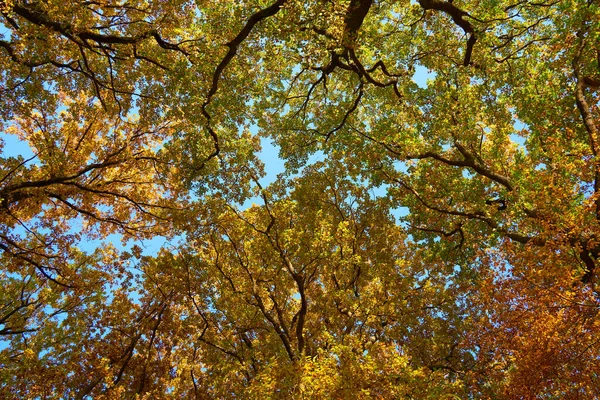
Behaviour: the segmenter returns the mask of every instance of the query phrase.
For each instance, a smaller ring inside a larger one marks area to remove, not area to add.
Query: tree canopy
[[[594,0],[314,0],[220,1],[6,0],[0,2],[0,131],[27,143],[33,155],[20,154],[0,144],[0,397],[8,399],[302,398],[511,399],[600,398],[600,200],[600,9]],[[275,144],[286,167],[273,183],[264,183],[270,160],[260,158],[262,144]],[[148,252],[142,244],[164,237],[162,249]],[[414,81],[421,71],[428,71],[428,83]]]

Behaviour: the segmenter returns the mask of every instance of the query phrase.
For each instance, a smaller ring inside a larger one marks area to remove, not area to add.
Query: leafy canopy
[[[592,398],[600,396],[600,260],[600,13],[596,1],[344,0],[320,1],[65,1],[9,0],[1,2],[0,33],[0,129],[30,146],[31,157],[4,146],[0,161],[0,392],[3,398],[261,398]],[[270,185],[263,180],[270,161],[259,157],[264,141],[276,144],[287,169]],[[161,237],[167,242],[159,251],[144,251],[140,245]],[[427,83],[418,77],[429,70]]]

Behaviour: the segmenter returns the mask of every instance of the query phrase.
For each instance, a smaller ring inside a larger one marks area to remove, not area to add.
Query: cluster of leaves
[[[594,1],[347,0],[319,1],[70,1],[9,0],[0,3],[0,97],[0,129],[30,146],[31,157],[0,147],[0,397],[7,398],[433,398],[592,398],[600,396],[600,136],[600,10]],[[260,160],[261,140],[276,143],[287,167],[274,183],[264,185],[265,160]],[[152,254],[133,244],[164,237],[168,244]],[[415,71],[429,70],[428,83],[415,83]]]

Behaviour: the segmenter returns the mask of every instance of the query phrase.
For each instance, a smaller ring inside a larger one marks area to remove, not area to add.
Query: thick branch
[[[465,33],[469,35],[465,52],[463,64],[464,66],[468,66],[471,62],[471,58],[473,47],[477,39],[473,25],[468,21],[463,18],[466,17],[470,17],[468,13],[453,5],[451,1],[433,0],[419,0],[419,3],[424,10],[432,10],[441,11],[447,14],[451,17],[455,24],[459,26]]]
[[[429,152],[413,155],[407,155],[406,158],[411,159],[421,159],[432,158],[443,163],[451,166],[466,167],[473,169],[477,173],[490,179],[504,186],[508,190],[512,192],[513,188],[508,178],[494,172],[477,162],[473,156],[463,147],[457,143],[457,147],[463,156],[464,160],[455,160],[446,158],[434,152]]]
[[[576,80],[575,93],[576,104],[589,137],[591,150],[594,157],[594,191],[597,196],[595,203],[596,219],[600,220],[600,194],[600,166],[597,159],[599,151],[598,147],[599,145],[598,129],[588,103],[585,97],[584,90],[586,83],[584,78],[580,70],[580,61],[586,41],[585,32],[581,31],[577,35],[580,39],[579,48],[573,60],[572,65]]]
[[[233,40],[226,44],[229,48],[228,52],[218,65],[213,74],[212,83],[205,102],[202,107],[205,114],[206,112],[205,107],[210,103],[212,96],[216,93],[221,75],[224,70],[235,56],[240,45],[248,36],[256,24],[269,17],[274,15],[279,11],[286,0],[278,0],[270,6],[257,12],[250,17],[243,28]]]
[[[345,23],[344,42],[344,46],[352,47],[352,46],[356,40],[358,32],[374,0],[351,0],[349,7],[344,19]]]
[[[187,55],[187,53],[176,44],[171,43],[163,39],[156,30],[151,30],[137,36],[124,36],[100,34],[89,30],[84,30],[78,29],[67,23],[52,20],[47,13],[24,6],[19,4],[15,4],[12,11],[16,14],[37,25],[48,27],[79,44],[83,44],[86,40],[90,40],[100,44],[135,44],[147,38],[152,37],[161,48],[169,50],[177,50]]]

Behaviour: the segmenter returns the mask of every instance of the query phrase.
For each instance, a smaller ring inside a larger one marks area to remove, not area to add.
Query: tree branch
[[[465,33],[469,35],[465,52],[463,63],[464,67],[470,65],[473,48],[477,39],[473,25],[463,17],[471,17],[468,13],[460,9],[451,3],[453,1],[431,0],[418,0],[419,3],[424,10],[434,10],[443,12],[447,14],[451,17],[455,24],[459,26]]]

